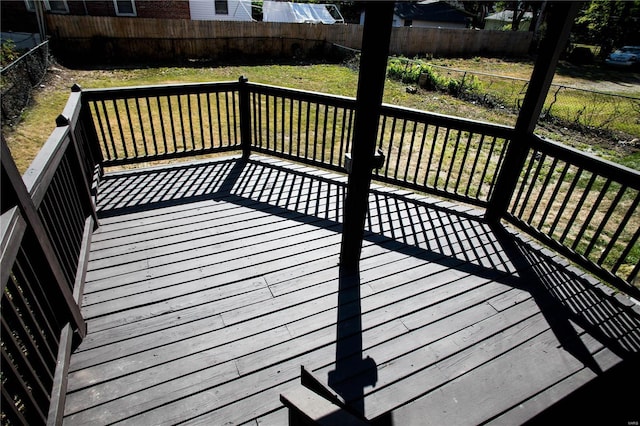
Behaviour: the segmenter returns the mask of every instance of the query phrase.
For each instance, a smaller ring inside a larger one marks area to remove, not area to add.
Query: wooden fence
[[[75,16],[49,14],[47,18],[48,31],[53,35],[54,47],[57,56],[66,61],[156,61],[198,59],[233,59],[253,57],[288,57],[318,54],[325,55],[333,44],[360,49],[362,37],[362,25],[339,24],[333,25],[257,22],[197,21],[179,19],[163,19]],[[398,27],[393,29],[390,45],[390,54],[410,56],[429,54],[444,56],[498,55],[505,56],[519,56],[527,53],[532,37],[531,33],[476,30]]]

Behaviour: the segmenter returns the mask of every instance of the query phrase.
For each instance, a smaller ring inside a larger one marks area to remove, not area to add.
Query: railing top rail
[[[275,94],[298,99],[305,101],[316,102],[324,102],[332,106],[344,107],[351,108],[355,107],[355,98],[344,96],[297,89],[286,88],[264,84],[251,82],[247,83],[253,92],[265,94]]]
[[[36,207],[40,204],[49,185],[68,146],[70,142],[69,134],[71,130],[69,126],[56,127],[22,177],[27,191],[32,198],[33,202]]]
[[[427,121],[431,124],[448,127],[453,127],[462,130],[485,134],[511,140],[514,131],[513,127],[497,124],[473,120],[452,116],[430,112],[423,111],[411,108],[387,104],[383,104],[381,112],[386,115],[397,117],[407,118],[418,121]]]
[[[570,162],[575,165],[582,168],[595,171],[600,175],[609,178],[636,190],[640,190],[640,171],[632,169],[618,163],[612,162],[579,150],[548,139],[544,139],[534,134],[531,139],[532,149],[539,149],[544,152]]]
[[[204,82],[180,84],[153,85],[141,86],[131,86],[102,89],[82,89],[84,99],[89,101],[132,98],[150,96],[158,96],[192,94],[214,92],[220,92],[239,89],[240,82],[235,81],[226,81],[222,82]]]

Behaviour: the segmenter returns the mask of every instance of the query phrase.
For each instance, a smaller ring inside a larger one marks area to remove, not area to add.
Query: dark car
[[[640,46],[625,46],[608,55],[610,56],[605,60],[606,64],[613,66],[637,69],[640,68]]]

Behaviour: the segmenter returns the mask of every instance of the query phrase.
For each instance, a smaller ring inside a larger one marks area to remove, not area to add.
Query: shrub
[[[428,90],[434,90],[445,91],[455,96],[462,97],[473,93],[477,93],[481,91],[481,84],[477,77],[473,75],[470,76],[464,75],[461,80],[441,75],[431,66],[419,61],[411,61],[399,58],[389,60],[387,71],[388,78],[392,78],[408,84],[418,84]]]
[[[5,67],[6,66],[18,58],[20,55],[17,49],[13,40],[4,40],[0,46],[0,67]]]

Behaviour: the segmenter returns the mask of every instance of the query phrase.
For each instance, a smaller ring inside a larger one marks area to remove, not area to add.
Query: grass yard
[[[68,96],[70,88],[75,82],[85,88],[94,88],[213,81],[231,81],[244,74],[253,82],[355,97],[357,85],[357,72],[341,65],[316,65],[281,65],[202,67],[166,67],[135,69],[73,70],[57,66],[53,67],[42,88],[37,89],[33,97],[32,106],[23,113],[22,122],[13,129],[5,129],[5,135],[20,170],[26,169],[54,127],[54,119],[62,110]],[[384,102],[417,109],[508,125],[514,125],[516,115],[507,109],[496,108],[490,109],[461,100],[443,93],[419,90],[416,94],[407,93],[405,84],[388,78],[384,95]],[[569,129],[544,123],[537,130],[542,135],[593,152],[610,160],[619,162],[633,168],[640,169],[640,150],[619,146],[616,141],[586,137]],[[434,64],[523,78],[530,76],[532,64],[528,63],[475,58],[471,59],[445,59],[434,61]],[[487,91],[494,90],[514,96],[518,96],[519,88],[514,84],[496,83],[492,89],[487,85]],[[585,83],[574,77],[559,76],[562,82],[572,82],[575,86]],[[595,114],[591,110],[584,114]]]

